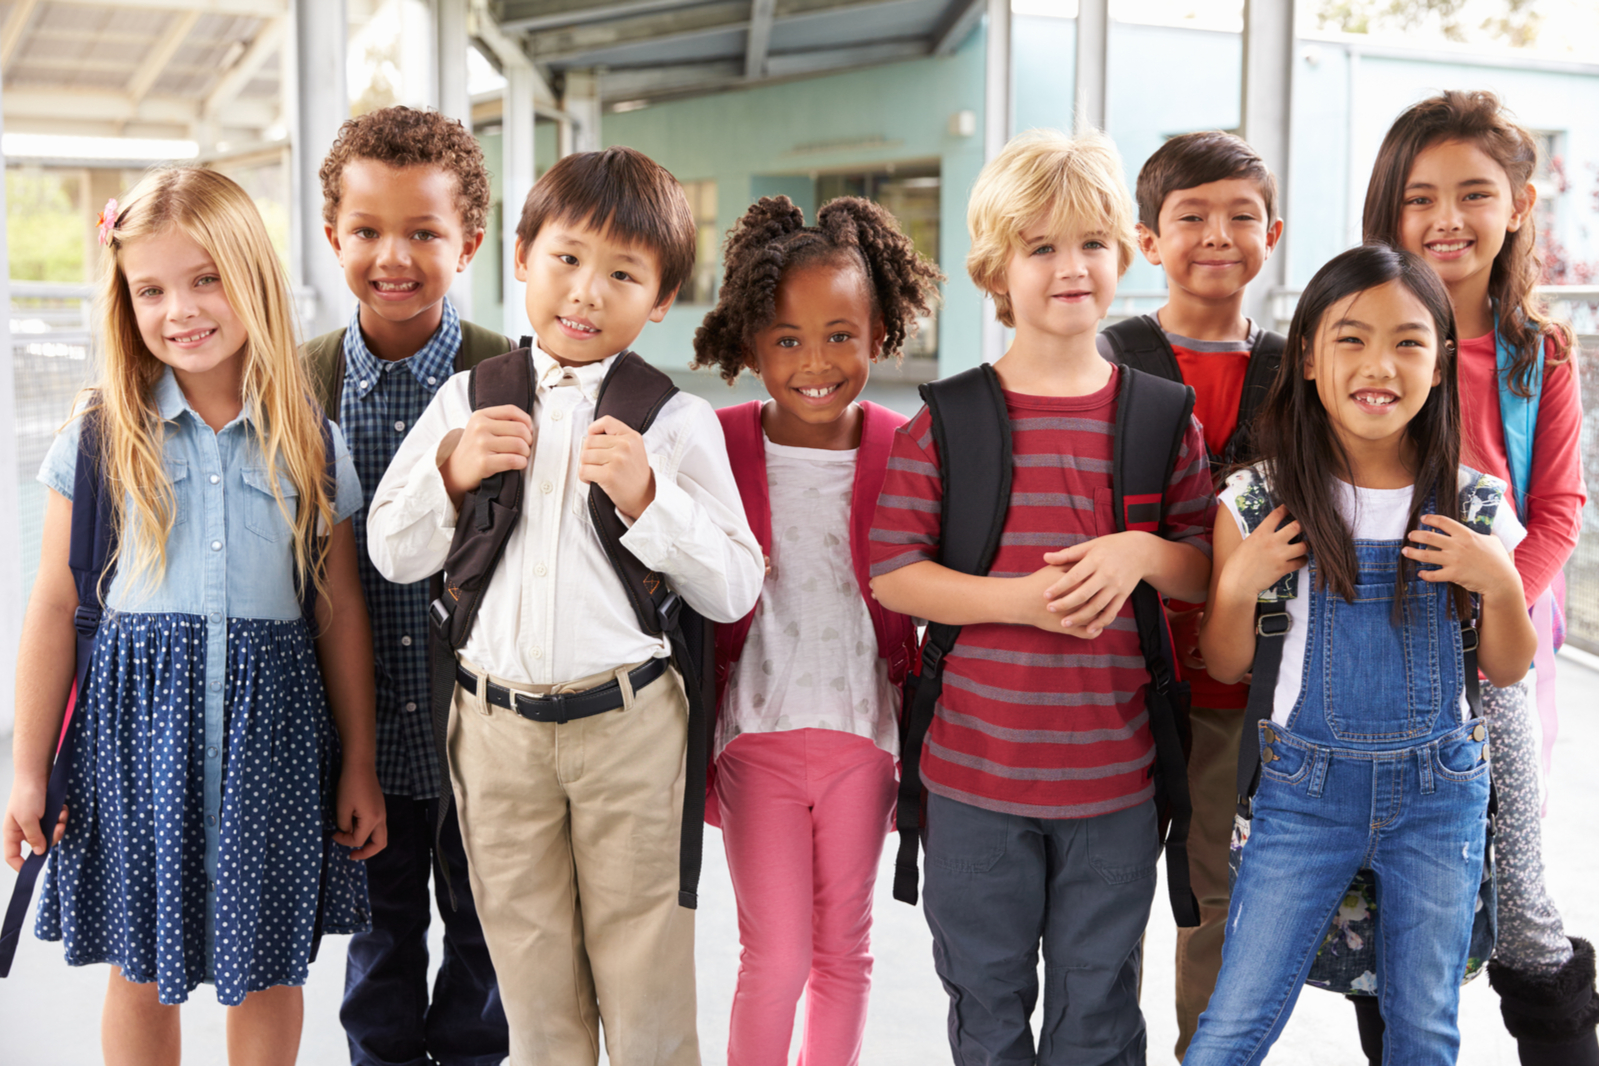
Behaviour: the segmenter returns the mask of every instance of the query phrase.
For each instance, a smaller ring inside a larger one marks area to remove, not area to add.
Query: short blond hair
[[[1108,136],[1092,130],[1073,138],[1055,130],[1034,130],[1011,139],[999,155],[985,165],[975,184],[968,205],[967,222],[971,243],[966,269],[976,286],[994,296],[998,321],[1007,326],[1015,326],[1011,302],[1005,291],[1007,263],[1022,245],[1024,228],[1044,214],[1048,228],[1055,232],[1076,220],[1095,220],[1117,246],[1119,278],[1131,264],[1136,249],[1132,201],[1125,182],[1120,156]]]

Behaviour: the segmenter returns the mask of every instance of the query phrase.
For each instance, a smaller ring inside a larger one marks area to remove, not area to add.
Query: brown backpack
[[[701,859],[705,782],[709,746],[713,642],[710,624],[673,592],[661,574],[648,568],[620,543],[626,530],[612,502],[600,485],[589,485],[589,514],[608,558],[631,603],[642,632],[669,639],[673,663],[683,677],[689,709],[684,805],[680,843],[680,905],[694,909]],[[443,766],[448,766],[446,735],[455,682],[456,653],[470,632],[485,593],[521,513],[525,479],[521,470],[492,474],[463,499],[444,571],[443,592],[430,605],[431,705],[435,743]],[[615,359],[597,395],[595,419],[609,415],[643,434],[677,390],[667,375],[627,350]],[[473,409],[513,404],[532,415],[535,398],[529,337],[521,348],[483,361],[469,372],[469,402]],[[439,808],[439,826],[444,824],[452,797],[447,791]]]

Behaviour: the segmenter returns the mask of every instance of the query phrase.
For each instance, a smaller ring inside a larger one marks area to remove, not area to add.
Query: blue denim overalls
[[[1400,541],[1356,541],[1358,576],[1353,603],[1318,587],[1315,559],[1302,594],[1310,597],[1302,688],[1285,728],[1264,721],[1260,728],[1262,765],[1249,841],[1232,896],[1221,974],[1184,1061],[1189,1064],[1259,1064],[1286,1023],[1317,951],[1358,869],[1371,868],[1378,878],[1378,993],[1386,1028],[1385,1063],[1454,1064],[1459,1044],[1457,1009],[1482,868],[1490,778],[1485,726],[1480,719],[1461,723],[1462,644],[1447,585],[1409,581],[1401,623],[1392,621]]]

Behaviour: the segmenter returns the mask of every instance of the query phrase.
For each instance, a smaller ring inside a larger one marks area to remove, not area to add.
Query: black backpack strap
[[[1183,383],[1182,374],[1174,351],[1163,330],[1146,315],[1136,315],[1113,324],[1101,331],[1111,344],[1114,359],[1119,363],[1169,381]]]
[[[47,860],[55,827],[64,806],[78,736],[84,716],[80,712],[96,636],[103,609],[102,594],[112,580],[116,542],[114,511],[101,469],[100,409],[92,408],[82,416],[74,480],[68,561],[79,597],[74,619],[76,634],[76,670],[71,717],[67,723],[50,772],[41,827],[47,851],[27,856],[17,878],[0,930],[0,977],[8,977],[36,881]]]
[[[1130,595],[1144,659],[1151,680],[1145,689],[1145,704],[1154,743],[1157,802],[1171,816],[1166,837],[1167,879],[1170,901],[1178,926],[1199,926],[1198,904],[1191,889],[1187,845],[1192,813],[1185,754],[1189,722],[1189,684],[1181,680],[1164,606],[1157,590],[1141,581]],[[1114,515],[1118,529],[1156,533],[1160,528],[1167,485],[1191,420],[1195,396],[1191,387],[1127,367],[1122,373],[1117,409],[1112,470]]]
[[[1253,460],[1253,431],[1255,419],[1276,376],[1284,354],[1286,341],[1284,335],[1270,330],[1261,330],[1253,344],[1240,396],[1236,427],[1225,446],[1221,460],[1227,466],[1235,466]]]
[[[436,845],[452,807],[453,793],[449,782],[447,740],[448,720],[456,682],[456,653],[470,631],[485,592],[520,515],[524,486],[523,471],[507,471],[493,474],[464,496],[451,546],[444,565],[439,595],[430,602],[430,708],[435,748],[444,774],[435,825]],[[530,351],[524,347],[481,362],[471,369],[468,386],[470,408],[515,404],[531,414],[535,401]],[[438,853],[452,907],[456,905],[453,882],[441,847]]]
[[[928,410],[941,470],[942,491],[939,563],[968,574],[987,574],[997,551],[1010,499],[1013,464],[1010,422],[999,380],[989,363],[918,387]],[[896,825],[900,835],[893,889],[894,898],[915,905],[918,898],[917,848],[922,828],[922,785],[919,768],[922,748],[942,687],[943,658],[955,645],[962,627],[929,622],[927,626],[920,667],[903,716],[901,744],[902,769],[896,809]]]
[[[589,486],[589,514],[608,558],[633,607],[642,631],[668,639],[674,663],[682,677],[689,711],[686,749],[685,792],[680,833],[679,906],[695,909],[702,858],[705,795],[714,707],[714,640],[711,625],[673,591],[661,574],[647,567],[620,543],[626,529],[611,499],[597,483]],[[596,396],[595,418],[614,417],[639,433],[647,431],[668,401],[678,392],[670,377],[630,350],[615,358]]]

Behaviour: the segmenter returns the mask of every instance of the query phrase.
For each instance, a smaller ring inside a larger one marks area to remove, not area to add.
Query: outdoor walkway
[[[1594,669],[1563,657],[1559,660],[1563,719],[1545,836],[1548,882],[1570,930],[1593,939],[1600,930],[1600,733],[1597,728],[1600,682]],[[875,984],[862,1062],[866,1064],[934,1064],[951,1062],[945,1035],[946,997],[932,970],[929,935],[919,910],[894,902],[889,893],[894,849],[886,848],[878,882],[874,932]],[[11,978],[0,984],[0,1064],[79,1064],[100,1062],[99,1017],[106,968],[66,968],[57,945],[40,943],[29,935],[23,939]],[[725,1063],[727,1017],[737,967],[738,945],[732,894],[717,831],[708,828],[698,933],[698,977],[701,1045],[706,1064]],[[1307,989],[1268,1064],[1361,1064],[1352,1013],[1342,997]],[[343,979],[343,938],[329,938],[306,989],[306,1020],[300,1063],[337,1064],[349,1062],[337,1014]],[[1163,886],[1157,889],[1143,989],[1150,1036],[1149,1063],[1170,1064],[1176,1029],[1171,1006],[1174,932]],[[1497,999],[1481,977],[1464,990],[1461,1009],[1462,1065],[1517,1064],[1515,1048],[1500,1022]],[[223,1063],[223,1013],[208,988],[200,988],[184,1012],[184,1063]],[[0,747],[0,797],[10,794],[9,743]],[[9,898],[12,872],[0,866],[0,893]]]

